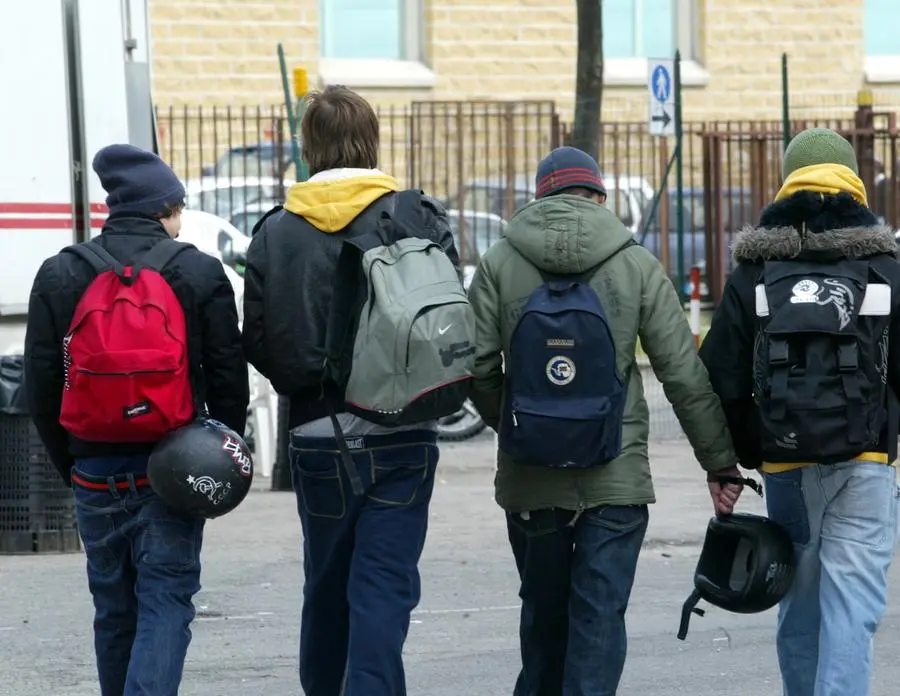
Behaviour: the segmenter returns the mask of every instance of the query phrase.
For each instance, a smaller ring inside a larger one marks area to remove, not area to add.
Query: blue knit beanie
[[[120,214],[138,214],[153,216],[163,213],[166,209],[182,204],[187,194],[180,180],[166,163],[153,153],[131,145],[115,144],[106,147],[97,152],[93,160],[93,168],[108,195],[106,201],[110,216]]]

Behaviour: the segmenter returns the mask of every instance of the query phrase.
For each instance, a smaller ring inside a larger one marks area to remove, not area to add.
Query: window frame
[[[699,21],[695,21],[700,15],[697,0],[672,0],[675,4],[675,45],[681,53],[681,72],[682,84],[686,86],[705,86],[710,81],[710,73],[699,63],[700,32]],[[612,86],[638,86],[645,85],[647,80],[647,69],[649,58],[632,57],[628,58],[608,58],[604,60],[604,83]],[[635,30],[637,41],[642,41],[642,20],[639,15],[635,20]],[[667,56],[652,56],[652,58],[664,58]],[[638,4],[642,1],[636,0]]]
[[[871,84],[884,83],[900,83],[900,50],[895,54],[889,54],[869,55],[867,51],[865,32],[866,24],[866,9],[864,0],[863,11],[863,38],[864,72],[866,82]]]
[[[424,0],[397,0],[400,4],[401,34],[401,59],[383,58],[330,58],[320,57],[319,73],[322,84],[342,84],[352,88],[433,88],[436,83],[436,76],[426,63],[426,37]],[[319,36],[321,42],[324,30],[324,15],[320,6]]]

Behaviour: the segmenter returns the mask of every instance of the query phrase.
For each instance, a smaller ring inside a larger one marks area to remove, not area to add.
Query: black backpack
[[[763,461],[835,463],[845,461],[877,446],[887,417],[887,359],[892,287],[864,260],[841,260],[830,264],[793,260],[766,262],[755,296],[757,330],[754,352],[754,398],[758,406],[762,437],[761,450]]]

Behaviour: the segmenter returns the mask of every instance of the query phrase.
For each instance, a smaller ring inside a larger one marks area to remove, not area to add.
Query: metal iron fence
[[[447,206],[463,262],[476,264],[480,254],[498,238],[515,210],[533,197],[536,164],[552,148],[567,141],[569,131],[552,102],[415,102],[407,106],[377,110],[381,128],[379,167],[398,178],[402,186],[418,186],[439,199]],[[271,206],[284,200],[285,189],[295,180],[289,131],[283,107],[186,108],[157,110],[161,153],[188,185],[188,204],[228,219],[246,234]],[[781,185],[781,165],[784,136],[781,120],[720,122],[684,123],[685,234],[683,240],[685,269],[697,264],[703,268],[707,300],[717,301],[731,266],[729,251],[734,234],[744,225],[753,223]],[[644,122],[602,123],[599,161],[609,190],[608,205],[675,276],[677,268],[674,173],[663,183],[674,145],[669,139],[649,136]],[[900,108],[886,109],[877,105],[834,112],[823,109],[790,123],[792,134],[814,125],[834,128],[853,141],[874,211],[894,226],[900,222],[900,164],[897,119]],[[650,366],[640,368],[651,417],[651,439],[660,441],[683,438],[682,431]],[[662,187],[656,216],[649,222],[647,212]]]
[[[378,110],[381,128],[380,167],[398,178],[402,186],[416,186],[441,200],[448,209],[464,262],[475,263],[482,252],[502,234],[506,223],[516,209],[533,197],[535,166],[546,152],[568,139],[569,130],[551,101],[431,101]],[[290,136],[282,106],[249,108],[189,108],[157,110],[162,155],[187,183],[189,205],[227,218],[248,235],[255,221],[274,204],[283,201],[285,189],[294,181]],[[729,250],[735,232],[754,222],[781,184],[782,121],[715,121],[684,124],[684,269],[697,264],[703,270],[705,299],[716,302],[731,266]],[[602,123],[599,161],[610,193],[607,204],[675,276],[678,270],[674,173],[662,184],[674,146],[669,139],[649,136],[645,123]],[[875,107],[857,107],[850,117],[805,118],[790,122],[792,133],[814,125],[837,129],[854,142],[875,212],[892,224],[900,222],[897,112]],[[663,187],[653,220],[648,217],[655,194]]]

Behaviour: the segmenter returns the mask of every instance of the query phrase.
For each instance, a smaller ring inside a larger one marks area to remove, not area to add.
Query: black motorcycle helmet
[[[794,551],[791,539],[782,527],[766,517],[743,513],[735,513],[730,515],[713,517],[709,522],[704,544],[694,577],[695,590],[684,604],[678,638],[684,640],[687,635],[691,612],[703,616],[704,611],[695,607],[701,599],[730,612],[750,614],[766,611],[777,604],[789,590],[795,574]]]
[[[239,435],[220,422],[207,418],[202,418],[170,433],[154,447],[148,462],[148,479],[153,490],[169,506],[189,516],[210,519],[224,515],[238,506],[250,491],[253,475],[253,463],[248,447]]]

